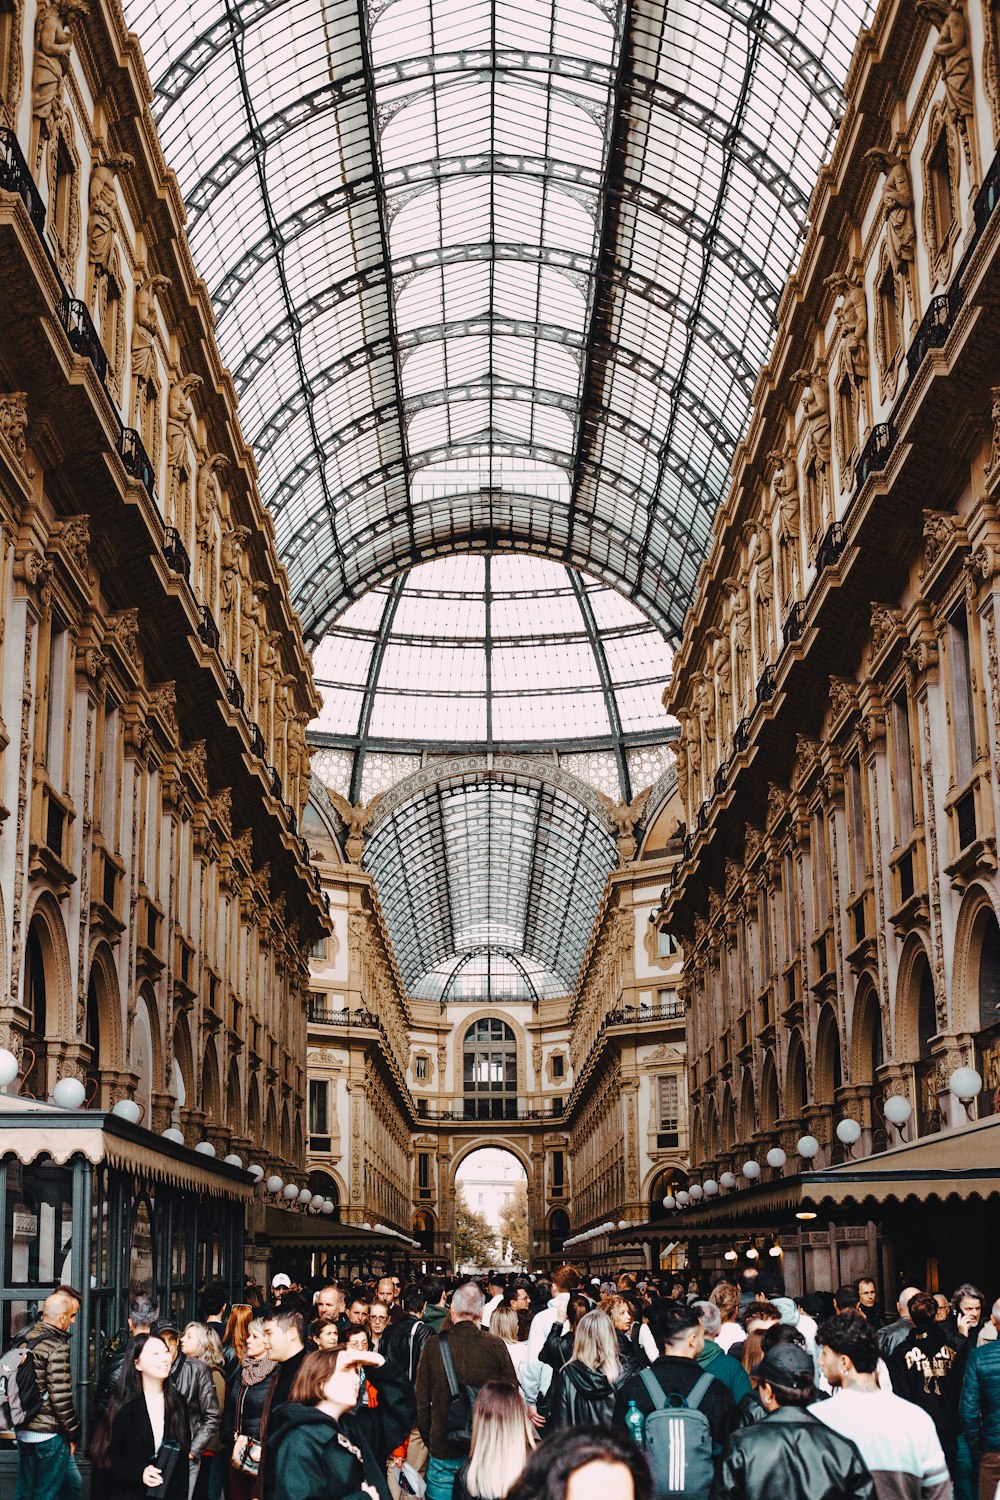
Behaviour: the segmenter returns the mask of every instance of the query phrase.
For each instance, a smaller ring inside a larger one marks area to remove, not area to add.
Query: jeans
[[[81,1476],[67,1438],[61,1434],[56,1434],[42,1443],[18,1443],[18,1478],[15,1500],[79,1500],[82,1488]]]
[[[461,1458],[441,1458],[430,1456],[426,1474],[426,1500],[453,1500],[453,1493],[455,1477],[466,1461]]]

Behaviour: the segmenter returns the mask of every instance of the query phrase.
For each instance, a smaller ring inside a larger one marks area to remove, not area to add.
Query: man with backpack
[[[750,1372],[758,1382],[757,1395],[769,1415],[735,1434],[726,1451],[711,1500],[875,1500],[876,1492],[872,1476],[855,1444],[818,1419],[808,1408],[815,1396],[813,1356],[796,1344],[779,1344],[770,1349]]]
[[[632,1402],[645,1419],[645,1450],[653,1475],[655,1500],[700,1500],[709,1493],[721,1452],[738,1422],[736,1404],[728,1387],[696,1363],[704,1345],[704,1330],[697,1311],[678,1301],[661,1301],[651,1310],[650,1325],[660,1355],[649,1368],[629,1377],[618,1389],[612,1421],[617,1428],[629,1430],[625,1417]]]
[[[60,1288],[44,1301],[40,1319],[15,1340],[15,1347],[27,1350],[37,1391],[31,1405],[36,1409],[16,1431],[19,1462],[16,1500],[78,1500],[83,1485],[74,1454],[80,1435],[80,1421],[73,1399],[73,1383],[69,1357],[70,1331],[81,1307],[79,1298],[68,1288]],[[30,1385],[30,1378],[17,1378],[22,1392]]]
[[[505,1342],[479,1327],[486,1301],[480,1287],[468,1282],[455,1290],[450,1309],[451,1327],[426,1341],[418,1364],[416,1384],[416,1424],[430,1454],[426,1477],[427,1500],[452,1500],[455,1476],[468,1457],[472,1406],[481,1386],[490,1381],[505,1381],[517,1386],[517,1378]]]

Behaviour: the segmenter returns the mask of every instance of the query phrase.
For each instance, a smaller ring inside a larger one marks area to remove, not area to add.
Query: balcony
[[[830,526],[824,536],[817,553],[816,564],[816,571],[817,577],[827,568],[835,566],[844,551],[845,543],[845,536],[843,524],[839,522],[833,522]]]
[[[225,670],[226,692],[227,700],[232,707],[238,710],[243,710],[245,699],[244,691],[235,671],[230,668]]]
[[[109,363],[85,304],[64,291],[56,308],[56,314],[66,334],[74,353],[86,357],[90,360],[101,383],[106,384]]]
[[[162,550],[168,565],[173,572],[181,576],[188,581],[190,577],[190,558],[177,529],[168,525],[165,529],[165,538]]]
[[[806,606],[804,601],[797,601],[791,608],[782,628],[783,641],[786,646],[799,639],[805,631]]]
[[[855,489],[860,489],[871,475],[884,469],[890,455],[895,439],[895,435],[891,422],[880,424],[873,428],[863,449],[855,469]]]
[[[928,352],[945,344],[962,301],[961,288],[957,278],[948,292],[932,299],[906,355],[908,380],[914,379]]]
[[[756,689],[756,701],[758,705],[769,702],[774,697],[776,690],[776,680],[775,671],[773,665],[768,665],[757,682]]]
[[[155,472],[138,432],[131,428],[123,428],[119,435],[118,444],[118,452],[127,473],[142,484],[151,498],[155,498]]]
[[[218,651],[220,644],[220,633],[211,613],[209,606],[203,604],[198,606],[199,622],[197,629],[198,637],[206,647]]]
[[[746,751],[750,743],[749,720],[743,717],[737,725],[734,735],[734,750],[736,754],[740,754]]]
[[[267,747],[260,729],[255,723],[250,726],[250,747],[253,754],[262,761],[266,762],[267,758]]]
[[[40,238],[44,235],[46,216],[45,205],[30,173],[15,133],[8,128],[1,128],[0,133],[0,189],[16,194],[20,197]]]

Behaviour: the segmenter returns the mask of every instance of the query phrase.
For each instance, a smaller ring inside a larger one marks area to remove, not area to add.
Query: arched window
[[[29,1029],[25,1037],[26,1059],[31,1065],[24,1078],[22,1091],[35,1097],[45,1097],[45,1057],[47,1022],[47,991],[44,958],[37,922],[33,920],[28,929],[25,954],[24,989],[25,1005],[29,1013]]]
[[[484,1017],[472,1024],[466,1031],[463,1048],[463,1085],[465,1118],[484,1119],[515,1118],[517,1113],[517,1046],[514,1031],[507,1023],[496,1017]]]
[[[976,1045],[977,1065],[984,1082],[983,1090],[979,1098],[978,1113],[980,1117],[1000,1113],[1000,927],[990,909],[986,914],[982,930],[978,974],[979,1006],[979,1032]]]

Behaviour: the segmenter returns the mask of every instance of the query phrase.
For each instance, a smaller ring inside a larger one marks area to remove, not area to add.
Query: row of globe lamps
[[[267,1193],[283,1207],[302,1209],[314,1215],[333,1215],[336,1206],[333,1201],[272,1174],[266,1178],[264,1185]],[[52,1103],[66,1110],[77,1110],[83,1107],[86,1094],[85,1084],[77,1077],[67,1076],[58,1080],[52,1091]],[[18,1076],[20,1068],[16,1055],[8,1049],[0,1049],[0,1091],[5,1090]],[[112,1106],[111,1114],[132,1124],[139,1124],[143,1113],[142,1106],[134,1099],[120,1099]],[[235,1152],[223,1158],[225,1164],[247,1172],[256,1185],[265,1180],[265,1169],[258,1164],[252,1163],[245,1166],[242,1158]],[[162,1138],[178,1145],[186,1145],[183,1133],[175,1126],[162,1131]],[[215,1145],[206,1139],[195,1145],[194,1150],[201,1155],[214,1158],[217,1154]],[[369,1224],[361,1228],[373,1228]]]
[[[710,1178],[701,1183],[694,1182],[686,1189],[664,1196],[662,1203],[667,1210],[680,1210],[719,1194],[720,1190],[731,1191],[739,1186],[736,1174],[725,1170],[717,1180]],[[964,1066],[953,1071],[949,1079],[949,1091],[964,1107],[968,1115],[983,1086],[983,1079],[975,1068]],[[901,1094],[887,1097],[883,1105],[883,1116],[899,1131],[900,1143],[905,1139],[903,1132],[913,1113],[911,1102]],[[855,1119],[845,1118],[836,1123],[835,1132],[838,1140],[850,1150],[861,1137],[862,1127]],[[806,1164],[815,1159],[821,1149],[817,1137],[807,1134],[799,1138],[796,1149],[798,1155]],[[766,1154],[766,1164],[776,1171],[782,1171],[789,1157],[781,1147],[773,1147]],[[762,1175],[762,1167],[756,1160],[750,1159],[743,1163],[741,1171],[748,1184],[756,1183]]]

